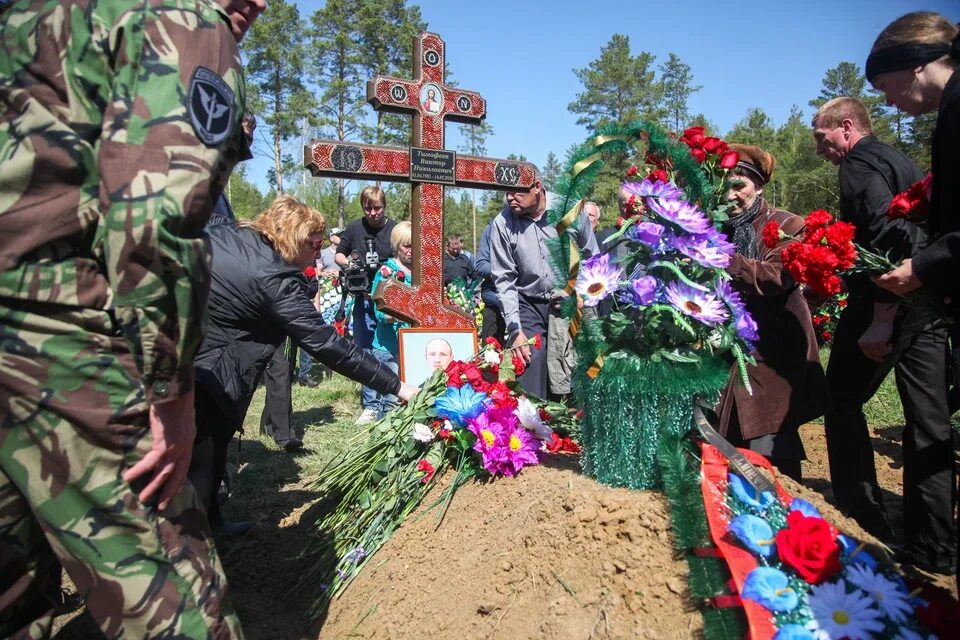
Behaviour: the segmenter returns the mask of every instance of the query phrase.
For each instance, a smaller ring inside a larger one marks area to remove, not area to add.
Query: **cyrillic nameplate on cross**
[[[456,153],[452,151],[410,147],[410,171],[409,176],[411,182],[419,182],[436,183],[454,186],[456,182]]]

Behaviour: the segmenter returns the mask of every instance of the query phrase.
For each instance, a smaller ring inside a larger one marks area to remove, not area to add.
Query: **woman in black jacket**
[[[401,382],[395,373],[336,332],[333,326],[325,324],[313,304],[316,283],[305,276],[302,269],[314,263],[324,241],[324,216],[290,196],[279,197],[253,221],[213,227],[208,230],[213,256],[207,335],[195,359],[197,440],[189,476],[207,510],[212,528],[229,533],[241,533],[250,526],[223,522],[215,495],[223,477],[229,440],[241,428],[259,379],[275,351],[288,336],[327,367],[380,392],[408,400],[418,389]]]
[[[914,12],[900,17],[885,28],[875,41],[866,65],[866,76],[873,86],[885,94],[888,103],[913,116],[934,111],[938,113],[932,144],[931,170],[933,175],[927,224],[930,244],[890,272],[874,280],[878,285],[898,295],[903,295],[918,289],[942,303],[947,314],[955,319],[951,332],[954,365],[960,364],[960,257],[960,71],[960,35],[957,25],[941,15],[930,12]],[[950,469],[949,478],[936,485],[925,483],[931,496],[950,505],[955,505],[954,444],[951,431],[950,439],[929,444],[921,452],[925,474]],[[927,548],[952,548],[957,544],[956,524],[948,519],[931,519],[916,524],[926,538]],[[948,553],[940,553],[935,557],[904,557],[907,561],[933,571],[948,572],[954,565]]]

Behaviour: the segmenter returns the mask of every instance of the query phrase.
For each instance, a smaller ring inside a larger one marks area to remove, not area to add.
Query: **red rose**
[[[830,341],[832,338],[832,334],[829,330],[824,330],[821,335],[823,340],[826,341]]]
[[[780,242],[780,225],[775,221],[769,221],[762,231],[762,243],[768,248],[773,248]]]
[[[627,169],[626,174],[627,177],[631,177],[637,174],[638,172],[638,168],[636,165],[632,165]]]
[[[707,137],[703,140],[702,147],[705,152],[712,154],[717,154],[723,147],[725,143],[719,138],[710,136],[712,137]]]
[[[837,303],[838,307],[842,309],[847,307],[848,303],[846,299],[841,299],[837,301]]]
[[[722,154],[719,165],[723,169],[733,169],[739,161],[739,154],[735,151],[729,150]]]
[[[315,266],[308,266],[303,269],[304,275],[309,278],[315,278],[317,273]]]
[[[702,126],[693,127],[687,128],[681,136],[680,141],[691,147],[698,147],[703,144],[705,128]]]
[[[542,406],[538,410],[539,417],[543,422],[548,423],[553,419],[550,413],[546,411]]]
[[[452,432],[449,430],[441,428],[438,433],[438,437],[442,440],[448,440],[452,438]]]
[[[829,523],[822,518],[805,516],[802,512],[795,510],[789,513],[787,519],[787,527],[779,531],[776,536],[776,543],[778,555],[783,562],[796,570],[801,578],[810,584],[818,584],[840,571],[840,549]]]
[[[816,326],[820,326],[824,322],[821,316],[814,316],[812,319],[812,323]]]
[[[483,392],[487,391],[488,383],[484,380],[483,375],[477,365],[471,363],[463,366],[462,372],[465,377],[467,382],[477,391]]]
[[[662,169],[656,169],[647,176],[647,180],[655,182],[669,183],[669,177],[666,171]]]
[[[421,479],[421,483],[426,484],[432,480],[435,472],[435,469],[432,464],[425,459],[421,459],[418,463],[417,470],[422,472],[426,475]]]
[[[540,334],[536,334],[534,337],[534,347],[538,350],[542,348],[542,339]]]
[[[464,363],[461,361],[452,361],[445,370],[448,377],[447,387],[461,388],[463,384]]]
[[[707,154],[703,149],[692,147],[690,150],[691,154],[698,163],[702,163],[706,160]]]
[[[494,347],[497,351],[502,351],[502,346],[500,342],[494,336],[490,336],[485,339],[485,343]]]
[[[828,212],[824,210],[815,210],[806,215],[805,222],[807,229],[816,229],[830,224],[833,220],[833,216]]]
[[[909,192],[901,192],[892,199],[888,209],[888,218],[893,219],[906,218],[914,206],[914,202],[910,197]]]

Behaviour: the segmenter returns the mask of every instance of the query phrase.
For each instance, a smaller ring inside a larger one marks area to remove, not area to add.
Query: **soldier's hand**
[[[149,481],[138,497],[141,503],[146,503],[158,494],[158,508],[163,511],[178,492],[187,474],[189,468],[195,434],[194,393],[191,392],[174,400],[150,406],[149,416],[153,446],[147,454],[124,474],[124,480],[131,482],[146,475]]]

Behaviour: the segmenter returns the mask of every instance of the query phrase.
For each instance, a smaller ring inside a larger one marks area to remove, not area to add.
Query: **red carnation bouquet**
[[[888,209],[888,218],[893,219],[904,219],[916,223],[926,219],[929,211],[930,193],[932,182],[932,174],[927,174],[923,179],[915,183],[906,190],[898,194],[892,199]]]
[[[815,210],[806,216],[804,236],[800,239],[784,233],[773,220],[762,230],[762,240],[767,248],[774,248],[782,238],[792,238],[799,241],[790,244],[781,251],[781,260],[796,282],[806,284],[815,293],[823,297],[835,296],[842,291],[841,273],[856,273],[879,274],[885,273],[897,267],[888,258],[857,246],[853,241],[856,227],[849,223],[835,220],[831,214],[824,210]]]

